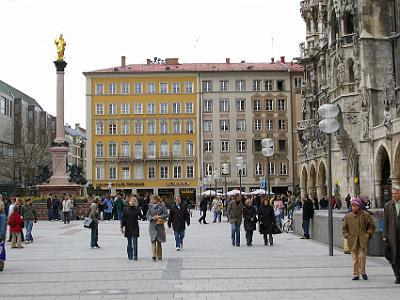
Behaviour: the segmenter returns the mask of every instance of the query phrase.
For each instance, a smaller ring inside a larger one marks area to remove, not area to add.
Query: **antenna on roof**
[[[274,55],[274,39],[272,36],[271,41],[271,49],[272,57],[276,57]]]

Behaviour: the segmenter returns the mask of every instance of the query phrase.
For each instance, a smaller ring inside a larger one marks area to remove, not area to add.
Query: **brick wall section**
[[[83,217],[87,215],[90,205],[89,203],[76,203],[74,207],[74,219],[75,221],[77,217],[83,216]],[[48,212],[46,203],[35,203],[34,206],[36,210],[37,214],[38,220],[48,220]]]

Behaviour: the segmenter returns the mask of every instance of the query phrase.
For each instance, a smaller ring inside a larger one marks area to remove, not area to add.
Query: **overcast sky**
[[[120,65],[120,55],[126,55],[128,64],[147,62],[145,58],[162,57],[178,57],[181,62],[225,62],[225,57],[230,57],[232,62],[261,62],[269,61],[271,57],[286,56],[287,60],[299,56],[298,46],[305,38],[305,27],[299,11],[301,0],[106,0],[0,0],[0,18],[1,22],[0,37],[0,79],[36,99],[45,110],[54,115],[56,110],[56,72],[53,62],[56,58],[56,48],[54,42],[59,33],[63,33],[67,43],[65,58],[67,64],[65,78],[65,122],[71,124],[80,123],[86,128],[85,103],[85,80],[81,72]]]

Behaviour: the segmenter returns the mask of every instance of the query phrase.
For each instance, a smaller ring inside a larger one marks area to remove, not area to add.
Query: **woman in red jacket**
[[[18,213],[18,206],[15,206],[13,212],[9,218],[8,223],[10,227],[10,232],[12,236],[12,241],[11,248],[24,248],[21,243],[21,233],[23,224],[23,220],[22,216]]]

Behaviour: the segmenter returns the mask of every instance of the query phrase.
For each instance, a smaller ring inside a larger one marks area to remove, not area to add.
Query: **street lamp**
[[[207,180],[210,185],[209,193],[210,192],[209,194],[210,198],[211,199],[212,194],[211,196],[212,190],[212,175],[210,174],[208,175],[207,176]]]
[[[213,178],[215,181],[215,195],[217,195],[217,182],[219,178],[219,171],[218,169],[214,169],[213,172]]]
[[[268,200],[270,197],[270,183],[269,168],[270,162],[269,158],[274,154],[274,142],[273,140],[269,138],[266,138],[261,141],[262,147],[262,152],[263,156],[267,157],[267,166],[266,171],[267,175],[268,195]],[[265,185],[265,192],[267,192],[267,188]]]
[[[224,176],[225,180],[225,192],[224,215],[225,216],[226,207],[227,199],[227,177],[229,174],[229,164],[227,163],[223,163],[222,166],[222,175]]]
[[[239,179],[240,177],[239,185],[240,195],[241,197],[241,183],[242,171],[244,167],[244,161],[243,157],[239,156],[240,157],[236,157],[236,166],[238,170],[239,174]]]
[[[319,129],[323,132],[327,134],[328,142],[328,179],[327,177],[328,185],[328,221],[329,243],[329,256],[333,256],[333,218],[332,195],[332,181],[331,158],[331,134],[335,132],[339,129],[340,125],[335,117],[339,114],[339,109],[337,105],[327,103],[319,107],[318,112],[321,119],[318,125]]]

